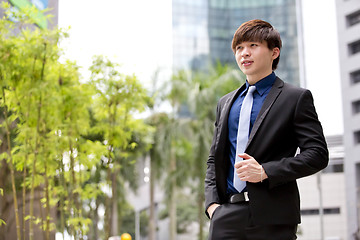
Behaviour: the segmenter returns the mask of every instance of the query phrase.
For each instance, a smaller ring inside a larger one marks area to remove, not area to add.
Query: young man
[[[280,59],[281,39],[279,33],[267,22],[260,20],[251,20],[241,25],[234,34],[232,46],[238,66],[246,76],[246,83],[238,89],[222,97],[218,102],[214,136],[208,160],[205,182],[206,214],[211,219],[209,240],[285,240],[296,239],[297,224],[300,223],[300,199],[296,179],[313,174],[327,166],[328,162],[328,151],[321,125],[317,116],[310,91],[285,83],[273,73]],[[299,147],[300,153],[295,155]]]

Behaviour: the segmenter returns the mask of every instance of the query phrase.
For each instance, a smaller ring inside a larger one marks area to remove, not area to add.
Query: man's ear
[[[280,53],[280,49],[276,47],[272,50],[273,52],[272,56],[273,60],[274,60],[279,57]]]

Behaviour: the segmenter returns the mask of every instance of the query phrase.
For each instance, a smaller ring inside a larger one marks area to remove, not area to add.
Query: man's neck
[[[249,84],[252,85],[256,84],[258,82],[272,73],[272,70],[270,71],[260,75],[251,75],[247,76],[249,75],[245,76],[248,78],[246,78]]]

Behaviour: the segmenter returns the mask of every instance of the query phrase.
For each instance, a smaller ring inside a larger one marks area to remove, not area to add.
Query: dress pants
[[[240,203],[226,203],[219,206],[213,214],[210,225],[209,237],[208,240],[292,240],[297,239],[296,235],[297,225],[277,225],[255,226],[253,223],[248,202],[242,202]]]

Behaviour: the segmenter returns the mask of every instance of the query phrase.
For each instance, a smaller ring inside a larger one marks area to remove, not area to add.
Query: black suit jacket
[[[251,131],[245,152],[254,157],[263,167],[269,178],[260,183],[246,183],[250,200],[249,204],[255,225],[278,224],[300,224],[300,199],[296,179],[313,174],[327,166],[328,162],[328,151],[322,128],[317,116],[310,91],[290,85],[277,78],[264,102]],[[227,199],[226,191],[227,187],[226,179],[230,162],[229,157],[228,126],[228,115],[233,102],[246,86],[242,87],[222,97],[218,102],[214,135],[207,164],[205,183],[205,201],[206,209],[213,203],[225,203]],[[301,152],[295,156],[298,147]]]

